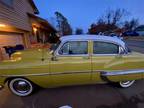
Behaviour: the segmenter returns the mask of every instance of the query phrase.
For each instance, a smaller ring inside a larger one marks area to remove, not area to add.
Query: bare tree
[[[89,33],[92,34],[98,34],[100,32],[109,32],[114,31],[114,30],[119,28],[119,26],[123,20],[123,19],[127,14],[128,16],[128,12],[126,10],[122,9],[118,9],[116,10],[110,10],[106,11],[105,15],[102,16],[98,19],[96,24],[94,26],[94,23],[92,24],[89,30]]]
[[[105,16],[105,21],[104,22],[108,23],[106,24],[111,24],[113,13],[113,11],[112,10],[108,10]]]
[[[116,10],[108,10],[105,15],[105,21],[107,24],[116,25],[118,26],[119,24],[125,16],[129,14],[125,9],[118,9]]]
[[[72,30],[71,26],[68,22],[67,18],[63,16],[60,12],[55,12],[55,13],[57,20],[57,27],[61,35],[71,35],[72,34]]]
[[[124,24],[124,29],[127,31],[131,31],[135,29],[139,24],[139,20],[138,19],[134,19],[133,17],[133,19],[129,21],[125,21]]]
[[[107,23],[103,20],[105,19],[99,18],[97,22],[97,25],[102,25]]]

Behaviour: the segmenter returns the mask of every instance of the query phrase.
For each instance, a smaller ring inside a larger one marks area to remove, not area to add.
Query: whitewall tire
[[[24,97],[24,96],[28,96],[28,95],[32,94],[34,88],[32,83],[29,81],[23,78],[17,78],[10,80],[8,84],[9,88],[13,94],[14,93],[16,95]]]
[[[131,80],[133,81],[123,81],[119,82],[120,87],[125,88],[127,88],[133,85],[135,81],[136,80]]]

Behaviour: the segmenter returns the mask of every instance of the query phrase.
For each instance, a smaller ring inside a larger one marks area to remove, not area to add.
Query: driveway
[[[140,41],[136,40],[138,41],[134,40],[126,40],[127,44],[130,46],[132,46],[144,48],[144,40],[142,41]]]
[[[31,96],[22,98],[20,97],[18,97],[10,93],[7,88],[3,89],[0,93],[0,108],[57,108],[60,106],[65,105],[69,105],[73,107],[74,108],[144,108],[144,80],[140,80],[142,81],[137,81],[132,87],[125,89],[115,87],[111,85],[106,84],[100,85],[99,84],[95,85],[76,86],[70,87],[66,87],[51,89],[42,89],[38,92]]]
[[[74,108],[144,108],[144,80],[138,80],[132,87],[124,89],[120,88],[107,84],[102,84],[90,85],[80,86],[64,87],[52,89],[42,89],[37,92],[31,96],[22,98],[14,95],[10,92],[9,92],[8,88],[4,88],[4,89],[0,91],[0,108],[57,108],[63,105],[69,105],[73,107]],[[141,42],[139,46],[139,42],[135,42],[127,41],[128,45],[134,50],[138,50],[142,52],[144,51],[143,42],[142,44]]]

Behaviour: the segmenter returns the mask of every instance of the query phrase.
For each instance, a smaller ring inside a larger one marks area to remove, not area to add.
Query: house
[[[56,32],[55,28],[52,27],[49,23],[49,22],[44,19],[37,16],[39,13],[39,11],[34,3],[34,1],[32,0],[0,0],[0,46],[1,48],[5,46],[14,46],[20,44],[24,45],[25,48],[29,48],[34,44],[40,43],[40,42],[44,40],[47,41],[50,35],[51,36],[55,36]]]
[[[140,36],[144,36],[144,25],[140,25],[142,26],[138,26],[135,30]]]

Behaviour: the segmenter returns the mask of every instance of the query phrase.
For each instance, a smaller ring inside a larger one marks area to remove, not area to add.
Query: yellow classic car
[[[144,78],[144,54],[136,52],[131,52],[123,41],[117,38],[113,37],[93,35],[72,35],[70,36],[66,36],[62,37],[58,43],[54,45],[49,49],[30,49],[23,51],[16,52],[11,56],[11,60],[4,61],[0,63],[0,85],[3,86],[6,84],[8,84],[10,90],[15,94],[19,96],[27,96],[31,94],[34,90],[36,85],[41,86],[39,87],[47,88],[71,85],[92,84],[99,83],[103,83],[114,82],[125,88],[130,86],[137,80]]]

